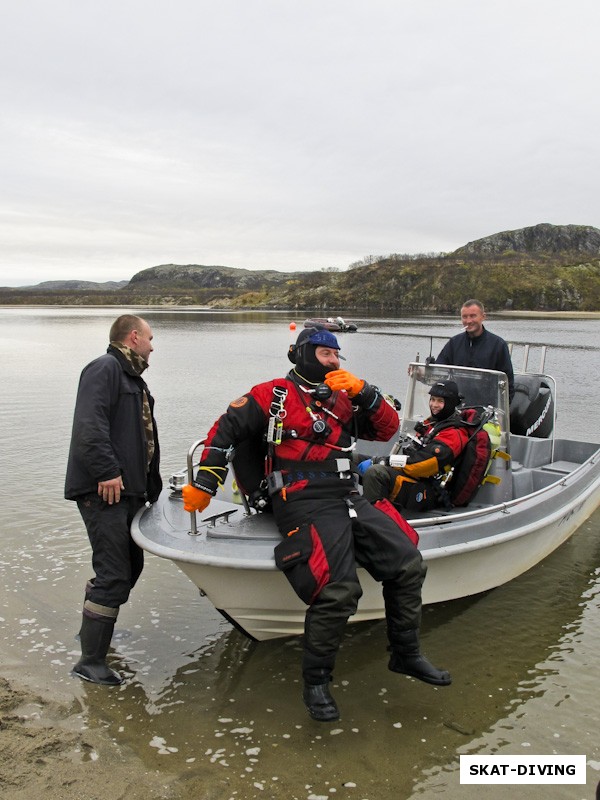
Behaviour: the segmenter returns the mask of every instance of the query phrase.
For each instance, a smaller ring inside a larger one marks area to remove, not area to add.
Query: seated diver
[[[380,463],[374,463],[370,459],[361,463],[359,470],[362,474],[363,496],[371,502],[386,498],[402,509],[426,511],[436,506],[466,505],[479,484],[479,474],[471,487],[462,485],[460,498],[445,490],[448,479],[452,483],[452,469],[480,426],[476,413],[471,409],[460,411],[456,409],[462,399],[455,381],[436,382],[429,391],[430,416],[415,426],[416,436],[401,454],[382,459]],[[488,447],[482,460],[486,466],[489,456],[489,438],[484,435]]]

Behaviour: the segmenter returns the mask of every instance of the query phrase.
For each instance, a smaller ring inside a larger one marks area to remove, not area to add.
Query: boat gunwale
[[[239,570],[270,571],[275,569],[274,556],[270,560],[241,558],[234,562],[224,557],[182,550],[157,543],[145,535],[139,524],[142,516],[147,510],[144,506],[136,515],[131,525],[132,535],[136,543],[152,554],[171,559],[175,562],[195,564],[210,567],[223,567]],[[572,472],[557,476],[557,480],[548,485],[522,497],[484,508],[453,514],[438,518],[412,519],[407,520],[417,529],[448,525],[452,522],[509,514],[520,506],[551,492],[556,494],[557,490],[578,477],[584,470],[589,471],[595,464],[600,454],[600,447]],[[428,561],[490,547],[519,538],[532,532],[532,528],[540,527],[537,520],[525,526],[497,534],[447,545],[441,545],[421,549],[424,558]],[[546,522],[551,523],[565,514],[577,504],[584,503],[590,495],[600,487],[600,473],[595,479],[589,482],[584,492],[576,496],[568,505],[562,506],[548,517]],[[136,538],[135,533],[146,543],[150,543],[153,547],[143,546]],[[246,537],[245,541],[257,543],[258,537]],[[201,542],[210,537],[193,537],[188,534],[192,540],[196,538]],[[235,541],[237,537],[227,537],[227,541]],[[245,537],[238,537],[237,541],[243,541]]]
[[[425,527],[466,519],[468,520],[500,510],[504,512],[554,489],[559,485],[565,486],[572,477],[578,476],[583,469],[593,466],[596,458],[600,457],[600,444],[595,452],[573,470],[566,473],[556,473],[557,479],[548,485],[520,497],[505,501],[495,505],[491,505],[469,511],[458,512],[437,517],[415,518],[407,520],[416,528]],[[545,464],[539,467],[525,468],[529,471],[539,470],[543,472]]]

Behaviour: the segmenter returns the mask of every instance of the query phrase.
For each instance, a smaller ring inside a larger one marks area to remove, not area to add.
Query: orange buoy
[[[292,321],[291,323],[290,321],[289,328],[291,330],[295,330],[296,328],[296,323]]]

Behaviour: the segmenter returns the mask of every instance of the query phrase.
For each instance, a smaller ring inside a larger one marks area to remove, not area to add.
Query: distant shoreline
[[[249,313],[289,313],[298,312],[298,309],[272,309],[252,307],[216,307],[200,305],[185,306],[162,304],[115,304],[82,305],[76,304],[51,304],[39,303],[37,304],[0,304],[0,309],[32,309],[36,308],[79,309],[147,309],[167,311],[179,311],[184,312],[195,311]],[[546,311],[524,310],[498,310],[489,312],[489,317],[494,318],[553,319],[600,319],[600,311]],[[404,319],[414,317],[425,317],[438,316],[451,318],[458,315],[430,311],[419,314],[405,314],[398,317],[387,317],[393,319]],[[368,315],[364,315],[359,312],[355,315],[359,318],[376,318]],[[313,313],[309,310],[304,310],[300,315]]]
[[[533,318],[564,319],[600,319],[600,311],[519,311],[502,310],[498,311],[490,312],[490,316],[497,317]]]

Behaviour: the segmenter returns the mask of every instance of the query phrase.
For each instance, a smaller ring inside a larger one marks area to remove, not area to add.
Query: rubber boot
[[[391,654],[388,667],[391,671],[408,675],[430,684],[443,686],[451,684],[452,680],[449,671],[437,669],[420,653],[418,629],[403,631],[394,631],[393,641],[389,648]]]
[[[321,722],[330,722],[339,720],[340,714],[336,703],[329,690],[329,683],[331,680],[331,674],[326,670],[321,670],[321,676],[315,675],[315,679],[322,681],[319,683],[308,683],[305,679],[303,691],[303,700],[308,711],[312,719]]]
[[[85,602],[89,600],[91,596],[91,592],[93,591],[95,578],[87,580],[85,588],[84,599],[84,605],[85,607]],[[74,637],[77,641],[81,641],[81,629]]]
[[[79,661],[73,668],[72,672],[80,678],[94,683],[106,685],[118,685],[123,682],[123,678],[106,664],[105,660],[110,644],[114,627],[114,621],[107,622],[90,617],[83,614],[80,636],[82,655]]]

